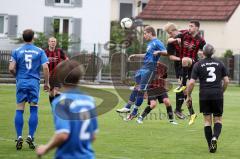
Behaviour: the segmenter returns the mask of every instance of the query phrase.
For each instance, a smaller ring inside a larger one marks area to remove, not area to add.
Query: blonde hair
[[[163,26],[164,31],[169,32],[178,30],[176,25],[173,23],[168,22],[167,24]]]

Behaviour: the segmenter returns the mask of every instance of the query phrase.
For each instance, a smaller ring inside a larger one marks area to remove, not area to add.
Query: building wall
[[[240,6],[239,6],[234,13],[226,25],[225,32],[226,32],[226,36],[225,40],[226,44],[226,47],[233,50],[235,54],[236,53],[240,54],[240,44],[239,40],[240,34]]]
[[[224,50],[230,49],[234,50],[234,53],[239,53],[239,49],[240,47],[239,42],[236,38],[240,37],[240,31],[236,28],[240,28],[240,24],[239,17],[237,21],[237,15],[240,16],[239,12],[240,12],[238,8],[238,13],[236,12],[229,22],[209,21],[200,21],[201,23],[200,30],[204,30],[204,38],[206,42],[212,44],[216,49],[216,56],[222,56],[222,54],[226,51]],[[175,23],[178,27],[179,29],[183,29],[188,28],[189,21],[166,21],[168,20],[154,21],[144,20],[144,24],[152,25],[155,29],[159,29],[163,27],[167,22],[171,22]],[[237,30],[234,33],[233,30]],[[233,39],[231,40],[228,39]]]
[[[45,0],[8,0],[0,5],[0,14],[18,15],[18,35],[20,36],[23,30],[27,28],[31,28],[36,31],[43,32],[44,26],[44,17],[53,17],[51,16],[74,18],[81,18],[82,22],[81,38],[82,42],[91,44],[96,43],[106,43],[110,38],[110,4],[111,6],[110,0],[82,0],[82,8],[76,7],[67,7],[45,6]]]

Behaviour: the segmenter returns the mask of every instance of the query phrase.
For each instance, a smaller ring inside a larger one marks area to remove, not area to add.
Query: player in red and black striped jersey
[[[175,69],[176,77],[177,78],[179,82],[181,82],[182,76],[182,67],[180,55],[181,53],[181,48],[180,44],[176,41],[172,42],[167,44],[167,51],[169,56],[169,60],[174,61],[174,65]],[[182,112],[182,108],[181,110],[184,100],[185,98],[186,100],[186,95],[184,95],[183,91],[176,93],[176,108],[174,112],[176,116],[180,119],[185,119],[186,117]],[[173,23],[168,23],[164,26],[164,30],[168,33],[169,37],[169,38],[173,38],[179,34],[183,33],[187,30],[182,30],[178,31],[177,26]]]
[[[151,111],[151,110],[155,108],[157,104],[157,99],[159,102],[160,103],[164,103],[166,107],[167,112],[169,121],[173,124],[177,124],[174,120],[173,112],[172,108],[167,92],[169,88],[168,88],[169,86],[166,81],[167,75],[167,66],[160,62],[157,62],[156,72],[155,77],[152,81],[150,85],[149,84],[147,92],[148,98],[148,106],[144,109],[143,113],[139,116],[137,122],[141,124],[142,122],[143,124],[143,120]]]
[[[68,59],[64,52],[60,48],[56,48],[57,44],[57,41],[55,37],[50,37],[48,40],[48,47],[45,51],[49,61],[48,68],[49,66],[50,78],[49,76],[50,87],[49,98],[50,104],[54,98],[59,95],[59,89],[61,86],[59,82],[57,81],[56,76],[56,66],[61,62]]]
[[[188,31],[182,32],[184,33],[178,34],[175,38],[171,38],[167,41],[169,42],[173,42],[177,41],[180,44],[181,48],[180,58],[182,63],[182,81],[181,85],[174,90],[176,93],[184,91],[186,88],[187,79],[190,78],[191,73],[193,64],[198,61],[198,55],[199,53],[202,57],[202,51],[201,51],[206,43],[204,39],[200,36],[199,29],[200,25],[199,21],[190,21]],[[193,124],[196,117],[196,115],[193,109],[192,104],[193,103],[188,103],[188,107],[190,114],[190,118],[189,125]]]
[[[190,79],[191,72],[193,64],[198,61],[198,53],[201,57],[202,55],[202,51],[203,47],[206,43],[204,39],[201,36],[199,32],[200,25],[199,21],[190,21],[188,31],[186,31],[182,33],[177,35],[174,40],[179,42],[181,47],[181,51],[180,56],[182,63],[182,74],[183,80],[182,78],[182,83],[179,87],[174,90],[174,92],[180,92],[186,89],[186,85],[188,77]]]

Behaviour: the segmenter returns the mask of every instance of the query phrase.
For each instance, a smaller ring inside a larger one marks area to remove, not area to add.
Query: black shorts
[[[168,94],[165,92],[160,95],[158,96],[152,96],[148,97],[148,105],[150,105],[150,101],[153,100],[157,100],[160,102],[158,103],[163,103],[163,99],[168,98]]]
[[[218,117],[222,116],[223,112],[223,99],[217,99],[215,100],[200,100],[200,112],[204,114],[204,115],[208,115],[213,114],[215,116],[220,116]]]

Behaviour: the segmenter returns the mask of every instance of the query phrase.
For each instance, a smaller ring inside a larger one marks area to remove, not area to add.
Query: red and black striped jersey
[[[194,37],[187,31],[185,31],[177,36],[176,38],[181,38],[181,51],[180,58],[187,57],[191,58],[196,61],[198,60],[198,51],[203,49],[203,47],[206,43],[204,39],[199,34]]]
[[[62,61],[68,59],[64,52],[63,53],[62,49],[58,48],[53,51],[51,51],[47,48],[46,50],[45,48],[45,52],[48,58],[49,62],[48,66],[49,68],[50,76],[56,75],[55,74],[55,69],[58,64]]]
[[[179,57],[181,57],[181,46],[176,40],[175,42],[169,43],[167,45],[167,51],[169,55],[173,55]],[[180,29],[179,34],[182,34],[186,32],[188,30],[181,30]]]
[[[165,80],[167,77],[167,66],[164,64],[160,62],[157,62],[157,66],[155,72],[156,70],[155,74],[155,78],[154,78],[149,86],[149,89],[160,88],[158,87],[162,88],[165,88]]]

